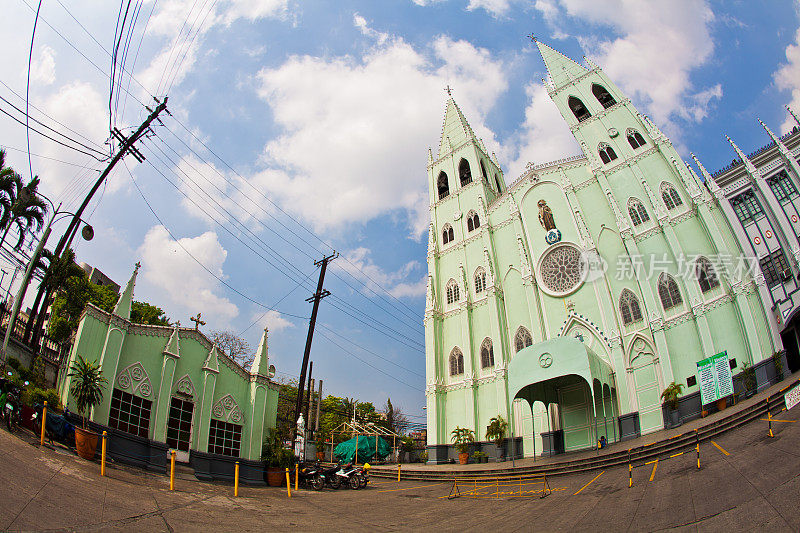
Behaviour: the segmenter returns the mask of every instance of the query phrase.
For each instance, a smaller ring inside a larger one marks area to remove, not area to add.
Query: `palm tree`
[[[0,149],[0,227],[4,227],[3,225],[11,210],[13,204],[17,197],[18,192],[22,187],[22,182],[21,178],[12,168],[5,165],[5,160],[6,152]]]
[[[3,214],[0,218],[0,228],[4,228],[0,243],[1,248],[12,225],[16,225],[19,232],[19,239],[14,248],[19,249],[24,242],[27,231],[31,229],[37,232],[42,228],[47,211],[47,205],[37,192],[40,179],[36,175],[28,184],[21,188],[8,209],[4,209]]]
[[[48,262],[48,266],[43,277],[41,284],[50,289],[52,293],[58,292],[67,282],[71,277],[85,275],[85,271],[75,262],[75,254],[73,248],[68,248],[60,257],[56,256],[48,250],[43,250],[42,254]]]

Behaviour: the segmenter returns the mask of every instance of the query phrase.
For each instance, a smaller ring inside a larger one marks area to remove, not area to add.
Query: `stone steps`
[[[757,401],[726,416],[690,431],[646,445],[637,446],[632,448],[621,448],[594,456],[530,466],[518,467],[471,469],[451,469],[443,470],[403,468],[401,477],[406,480],[427,481],[448,481],[456,477],[493,477],[546,474],[554,476],[586,472],[634,463],[637,464],[689,449],[695,446],[698,441],[705,441],[765,415],[768,408],[773,410],[783,405],[783,395],[777,395]],[[396,468],[375,466],[369,474],[376,478],[396,478]],[[620,445],[611,445],[616,448]]]

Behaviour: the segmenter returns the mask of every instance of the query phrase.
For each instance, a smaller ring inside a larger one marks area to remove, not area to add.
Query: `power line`
[[[29,163],[30,179],[33,179],[32,162],[30,151],[30,130],[28,118],[29,118],[29,102],[30,80],[32,57],[34,42],[42,0],[39,0],[34,21],[29,52],[29,56],[27,70],[26,93],[26,109],[25,113],[26,119],[26,135],[28,155]]]

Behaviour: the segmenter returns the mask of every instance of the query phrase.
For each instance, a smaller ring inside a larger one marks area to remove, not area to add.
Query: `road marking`
[[[587,483],[576,492],[572,495],[576,495],[578,494],[602,475],[605,471],[601,471],[601,473],[599,474],[590,481]]]
[[[767,418],[761,418],[760,420],[766,421],[779,422],[797,422],[797,420],[788,420],[772,418],[771,419]]]
[[[716,441],[711,440],[710,442],[725,455],[728,456],[731,454],[728,452],[715,442]]]
[[[669,458],[673,458],[681,455],[685,453],[686,452],[680,452],[669,456]]]
[[[658,464],[658,460],[655,460],[654,463],[653,469],[650,477],[649,480],[651,482],[653,481]]]
[[[424,488],[430,487],[447,483],[450,483],[446,481],[442,482],[430,484],[423,486],[411,487],[396,489],[380,490],[376,492],[380,493],[387,492],[402,491],[415,489]]]

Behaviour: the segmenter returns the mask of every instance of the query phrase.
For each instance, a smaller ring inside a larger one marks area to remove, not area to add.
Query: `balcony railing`
[[[40,335],[36,346],[33,346],[24,340],[24,335],[27,324],[27,319],[18,315],[11,330],[11,337],[32,351],[35,355],[39,354],[46,360],[59,367],[69,352],[72,343],[59,343],[46,335]],[[0,333],[4,336],[11,317],[11,311],[2,303],[0,303]]]

